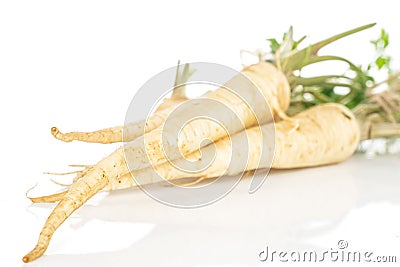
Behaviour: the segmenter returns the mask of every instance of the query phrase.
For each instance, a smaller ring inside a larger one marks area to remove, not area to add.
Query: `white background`
[[[308,34],[307,44],[354,27],[373,22],[379,23],[375,28],[348,38],[321,52],[341,54],[361,63],[368,63],[374,54],[369,40],[376,38],[383,27],[390,33],[392,48],[400,46],[399,14],[395,1],[336,1],[59,1],[0,1],[0,92],[2,179],[0,190],[1,219],[0,224],[1,266],[22,266],[21,257],[33,247],[43,222],[50,211],[51,205],[31,206],[24,193],[38,181],[49,178],[42,175],[42,171],[65,171],[67,164],[95,162],[113,150],[117,146],[74,143],[61,143],[50,136],[50,127],[56,125],[62,130],[89,130],[122,124],[126,110],[136,90],[151,76],[175,64],[179,58],[182,62],[203,61],[219,63],[240,70],[239,49],[252,50],[265,45],[265,38],[279,37],[293,24],[296,38]],[[82,215],[92,219],[78,228],[72,218],[55,236],[45,257],[32,266],[67,265],[98,266],[102,265],[129,266],[165,265],[168,254],[175,266],[245,266],[257,264],[257,250],[267,242],[268,236],[274,240],[284,240],[279,245],[295,244],[295,248],[314,248],[304,236],[308,228],[296,227],[303,224],[310,228],[342,219],[342,223],[332,232],[321,230],[314,235],[314,239],[331,234],[330,239],[324,239],[317,245],[328,248],[338,240],[353,238],[349,243],[365,244],[381,237],[383,241],[372,248],[390,254],[386,249],[399,244],[399,206],[398,157],[384,157],[368,161],[361,155],[341,165],[320,169],[274,174],[259,193],[259,201],[270,201],[271,215],[258,218],[255,229],[246,234],[254,215],[248,205],[263,209],[263,203],[249,202],[247,194],[237,193],[213,207],[195,211],[176,211],[153,202],[138,191],[133,194],[116,193],[109,196],[94,209],[90,207],[82,209]],[[352,219],[346,221],[344,216],[324,216],[342,207]],[[257,233],[262,227],[263,221],[274,230]],[[238,247],[251,247],[239,257]],[[398,66],[399,49],[391,49],[394,55]],[[328,201],[331,205],[325,207],[315,206],[315,200],[323,205]],[[167,225],[164,232],[155,231],[159,225]],[[368,180],[368,186],[360,188],[359,181]],[[294,220],[281,206],[302,220]],[[142,212],[138,217],[119,214]],[[283,190],[287,197],[281,197],[277,190]],[[327,176],[333,178],[323,182],[319,179]],[[167,252],[158,258],[159,252],[168,248]],[[134,246],[137,239],[145,243]],[[380,230],[383,236],[371,234]],[[108,211],[118,211],[108,217]],[[193,239],[181,237],[190,236],[193,230]],[[260,194],[271,194],[264,199]],[[291,206],[293,202],[305,204]],[[363,171],[368,165],[372,170]],[[227,237],[236,234],[237,239]],[[117,251],[114,255],[105,251]],[[329,202],[328,196],[336,200]]]

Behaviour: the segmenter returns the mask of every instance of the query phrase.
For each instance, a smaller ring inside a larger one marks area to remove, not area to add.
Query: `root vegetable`
[[[172,180],[184,178],[210,178],[225,175],[234,175],[243,170],[236,170],[234,165],[229,169],[229,163],[231,159],[248,162],[247,171],[259,168],[267,168],[268,160],[261,157],[270,157],[273,152],[274,148],[269,146],[262,147],[262,143],[267,144],[269,142],[263,142],[262,138],[270,138],[275,129],[275,155],[271,167],[277,169],[287,169],[317,166],[341,162],[353,154],[360,140],[360,132],[358,123],[352,112],[342,105],[333,103],[316,106],[293,117],[298,125],[293,125],[293,121],[283,120],[275,124],[267,124],[260,127],[253,127],[230,137],[226,137],[215,142],[216,156],[212,164],[204,172],[188,173],[175,168],[169,163],[162,164],[155,167],[156,172],[166,180]],[[112,190],[130,187],[135,185],[130,173],[110,181],[107,189]],[[250,139],[248,155],[240,151],[232,151],[231,142],[249,140]],[[148,171],[144,169],[132,173],[133,176],[138,175],[148,178],[148,183],[156,182],[157,178]],[[201,163],[199,151],[186,156],[189,161]],[[201,158],[213,155],[213,149],[211,145],[203,148]],[[174,165],[183,166],[186,159],[179,159],[174,161]]]
[[[66,142],[70,142],[76,140],[93,143],[98,143],[107,144],[125,141],[131,141],[141,136],[145,133],[153,130],[160,126],[166,119],[172,110],[182,103],[189,99],[181,97],[179,98],[171,98],[164,100],[160,108],[146,120],[142,120],[130,123],[125,126],[119,126],[107,128],[91,132],[77,132],[63,133],[56,127],[51,127],[51,134],[57,139]],[[123,141],[123,134],[125,135]]]
[[[359,141],[360,133],[357,122],[353,114],[344,106],[337,104],[325,104],[303,112],[294,117],[298,124],[295,129],[291,121],[281,121],[276,124],[276,148],[273,168],[293,168],[324,165],[340,162],[353,154]],[[104,159],[88,171],[85,176],[75,182],[57,205],[47,220],[35,248],[23,258],[23,262],[29,262],[41,256],[45,251],[55,230],[76,210],[95,194],[108,186],[112,189],[134,186],[134,182],[125,165],[121,163],[117,165],[123,153],[120,148],[110,156]],[[189,174],[175,168],[168,162],[155,167],[156,172],[167,181],[186,177],[199,177],[206,178],[219,176],[224,174],[233,175],[242,170],[236,170],[234,165],[232,169],[228,169],[230,159],[241,160],[248,160],[247,170],[269,167],[262,164],[269,161],[261,156],[271,156],[274,147],[260,147],[262,143],[261,138],[269,138],[274,130],[274,124],[268,124],[261,127],[254,127],[234,135],[231,139],[241,139],[246,138],[246,133],[252,141],[249,145],[249,154],[231,150],[229,137],[224,138],[215,143],[217,156],[214,162],[203,172]],[[132,174],[147,177],[149,184],[160,180],[146,169],[142,169]],[[200,155],[196,152],[189,155],[188,159],[198,159]],[[205,158],[209,152],[208,146],[202,151]]]

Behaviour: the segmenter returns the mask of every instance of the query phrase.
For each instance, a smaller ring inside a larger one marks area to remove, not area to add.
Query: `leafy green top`
[[[400,86],[399,73],[394,73],[391,67],[392,57],[387,55],[386,50],[389,44],[389,35],[386,31],[382,29],[378,38],[370,42],[375,46],[376,55],[373,61],[365,67],[354,64],[349,60],[339,56],[325,55],[318,55],[319,50],[323,47],[339,39],[371,27],[376,24],[368,24],[331,37],[299,50],[298,46],[305,38],[304,36],[297,41],[293,39],[293,28],[291,27],[283,36],[282,40],[272,39],[268,39],[270,46],[270,53],[265,58],[270,62],[274,64],[286,74],[292,88],[291,105],[288,111],[288,115],[293,115],[315,105],[331,102],[341,103],[354,111],[359,117],[364,119],[372,114],[380,116],[381,121],[400,122],[400,101],[399,90]],[[324,61],[329,61],[334,60],[342,61],[348,64],[349,69],[346,73],[328,75],[313,77],[303,77],[301,74],[301,69],[306,66]],[[371,73],[375,71],[385,71],[388,76],[387,80],[381,83],[377,83]],[[385,84],[387,88],[384,92],[377,94],[373,93],[374,88]]]

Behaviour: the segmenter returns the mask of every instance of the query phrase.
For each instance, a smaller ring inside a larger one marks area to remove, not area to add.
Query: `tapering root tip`
[[[66,134],[61,133],[57,127],[52,127],[51,129],[51,133],[53,136],[54,137],[59,140],[66,142],[70,142],[74,139],[68,138]]]
[[[64,191],[50,195],[37,197],[28,197],[32,202],[33,203],[51,203],[60,201],[65,195],[68,191],[69,190],[66,190]]]
[[[40,246],[36,246],[33,250],[23,257],[22,260],[25,263],[27,263],[35,260],[43,255],[46,249],[46,247]]]

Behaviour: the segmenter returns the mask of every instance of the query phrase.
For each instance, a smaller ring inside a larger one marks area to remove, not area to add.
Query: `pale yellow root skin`
[[[279,71],[271,64],[264,62],[249,66],[241,72],[255,84],[262,94],[264,98],[254,94],[254,90],[244,87],[243,80],[240,75],[227,82],[226,88],[241,88],[242,93],[241,97],[245,98],[246,93],[251,102],[247,103],[233,93],[229,90],[222,87],[203,96],[202,99],[209,99],[225,105],[231,111],[235,114],[238,119],[237,122],[228,116],[222,116],[228,112],[225,110],[213,110],[214,114],[220,117],[219,123],[230,128],[230,133],[233,134],[245,128],[273,121],[275,115],[276,116],[288,107],[290,100],[290,87],[284,74]],[[127,159],[130,163],[130,169],[135,170],[158,165],[167,161],[164,152],[175,151],[179,149],[182,155],[186,155],[199,149],[201,141],[206,140],[215,141],[228,135],[223,127],[217,124],[212,119],[197,119],[189,122],[181,130],[179,138],[178,147],[175,146],[176,136],[167,134],[161,126],[127,144],[125,148]],[[203,109],[208,112],[211,109],[207,106],[195,105],[191,106],[188,102],[181,114],[174,114],[174,118],[169,123],[182,126],[182,120],[180,116],[184,116],[193,109]],[[273,117],[265,111],[256,117],[250,108],[259,107],[267,103],[271,106]],[[181,156],[176,154],[175,157],[170,157],[169,160],[174,160]],[[150,162],[144,159],[143,155],[148,155]],[[164,136],[164,145],[162,141]]]
[[[331,103],[317,106],[301,113],[294,117],[299,123],[299,127],[292,132],[288,123],[284,122],[276,124],[276,145],[274,161],[272,167],[276,169],[287,169],[307,167],[338,163],[350,157],[355,151],[360,140],[360,131],[357,120],[351,111],[344,106],[339,104]]]
[[[75,140],[92,143],[98,143],[107,144],[119,142],[129,142],[146,133],[153,130],[161,125],[166,119],[170,113],[175,108],[182,103],[189,99],[182,97],[175,97],[173,98],[168,98],[163,100],[163,102],[149,118],[136,122],[129,123],[125,126],[120,126],[112,127],[90,132],[75,132],[63,133],[56,127],[51,127],[51,134],[57,139],[66,142],[70,142]]]
[[[95,194],[101,190],[108,184],[109,184],[111,179],[119,178],[121,174],[126,174],[128,171],[125,163],[122,149],[118,149],[106,158],[102,160],[94,167],[87,172],[84,178],[82,178],[72,184],[70,188],[49,216],[39,236],[37,244],[33,250],[23,257],[23,262],[29,262],[34,260],[43,255],[49,244],[51,238],[56,229],[77,209],[80,207]]]
[[[51,203],[60,201],[66,194],[68,190],[58,193],[56,193],[51,195],[36,197],[27,197],[34,203]]]
[[[275,152],[271,167],[267,165],[272,161],[266,157],[271,157],[274,148],[271,142],[263,142],[271,145],[262,147],[262,138],[269,138],[273,135],[274,125],[270,124],[251,128],[232,136],[232,142],[246,142],[252,140],[248,144],[249,155],[240,151],[232,151],[231,142],[228,137],[221,139],[214,144],[217,156],[212,164],[204,172],[192,173],[183,172],[167,163],[156,166],[155,169],[159,176],[155,176],[145,169],[133,172],[134,176],[139,175],[148,179],[145,183],[159,182],[161,177],[166,180],[173,180],[183,178],[210,178],[225,175],[234,175],[244,171],[236,169],[237,164],[229,164],[231,159],[248,162],[246,171],[262,168],[288,169],[318,166],[337,163],[345,160],[354,153],[360,140],[360,130],[356,119],[351,111],[342,105],[331,103],[317,106],[296,115],[292,121],[281,121],[275,124]],[[135,186],[131,173],[117,179],[111,180],[106,189],[113,190]],[[200,164],[212,151],[212,147],[208,146],[202,149],[202,160],[195,160],[200,158],[200,152],[189,154],[186,158]],[[178,159],[173,163],[180,166],[184,165],[185,159]],[[293,121],[298,123],[294,126]]]

